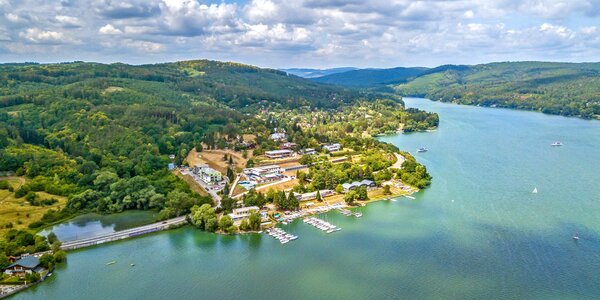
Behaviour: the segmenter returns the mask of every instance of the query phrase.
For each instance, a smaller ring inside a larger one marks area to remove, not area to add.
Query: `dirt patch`
[[[229,165],[228,161],[223,160],[224,155],[231,156],[233,161],[232,167],[234,170],[238,168],[243,168],[246,166],[247,160],[242,157],[242,153],[230,150],[205,150],[201,152],[197,152],[194,147],[189,153],[186,159],[190,167],[200,164],[206,164],[210,167],[222,173],[222,174],[226,174],[227,168]],[[249,157],[251,154],[249,152]]]

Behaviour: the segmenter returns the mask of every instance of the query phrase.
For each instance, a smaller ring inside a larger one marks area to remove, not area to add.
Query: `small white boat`
[[[579,238],[579,234],[577,231],[574,236],[572,238],[573,240],[577,241],[581,238]]]
[[[106,265],[111,265],[116,263],[116,261],[113,261],[106,263]]]
[[[410,199],[415,200],[416,198],[410,195],[405,195],[405,197]]]
[[[535,190],[532,191],[532,193],[537,194],[538,192],[537,187],[533,189]]]
[[[551,146],[556,146],[554,147],[558,146],[562,146],[563,145],[560,141],[556,141],[552,143]]]
[[[427,152],[428,150],[427,148],[423,147],[419,147],[418,149],[417,147],[417,152]]]

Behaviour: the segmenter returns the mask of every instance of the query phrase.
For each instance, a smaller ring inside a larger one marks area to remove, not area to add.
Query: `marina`
[[[339,208],[338,211],[342,214],[346,216],[353,216],[358,218],[362,217],[362,213],[360,212],[353,212],[347,209],[341,208]]]
[[[315,227],[327,233],[331,233],[342,230],[341,229],[341,228],[334,225],[328,222],[315,217],[309,217],[311,218],[306,218],[304,219],[304,223],[306,223]]]
[[[284,231],[283,229],[279,228],[270,228],[265,231],[269,236],[270,236],[280,241],[281,244],[285,244],[291,241],[298,239],[298,236],[290,234]]]

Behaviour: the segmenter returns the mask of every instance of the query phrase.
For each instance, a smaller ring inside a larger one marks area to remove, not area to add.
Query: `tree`
[[[217,216],[213,208],[208,204],[204,204],[200,207],[196,205],[191,208],[191,217],[190,217],[192,224],[201,229],[210,232],[214,232],[218,227],[218,223]]]
[[[234,223],[232,219],[227,215],[223,215],[219,220],[218,226],[222,231],[227,232],[232,228],[229,227],[233,226]]]
[[[62,250],[59,250],[54,253],[54,259],[56,263],[60,263],[65,261],[66,259],[67,254],[66,252]]]
[[[221,203],[221,207],[225,213],[232,211],[233,207],[234,209],[237,201],[235,199],[231,198],[228,195],[224,195],[220,203]]]
[[[316,195],[316,200],[321,202],[323,201],[319,190],[317,190]]]
[[[252,159],[248,159],[248,160],[246,164],[246,168],[250,168],[254,167],[254,160]]]
[[[340,194],[344,192],[344,189],[342,185],[341,184],[337,184],[335,188],[335,191]]]
[[[10,265],[10,263],[7,256],[5,252],[0,252],[0,269],[4,269]]]
[[[250,225],[248,219],[243,219],[240,224],[240,230],[246,231],[250,230]]]
[[[248,218],[248,222],[249,226],[250,229],[256,231],[260,229],[261,220],[261,216],[256,212],[251,212]]]
[[[356,195],[357,195],[356,199],[361,200],[367,200],[369,199],[368,196],[367,188],[364,186],[362,186],[358,188],[357,191]]]
[[[353,205],[355,200],[357,197],[357,193],[354,191],[349,191],[344,197],[345,202],[349,205]]]
[[[390,185],[387,185],[387,184],[383,186],[383,191],[384,195],[391,195]]]
[[[55,263],[55,259],[53,255],[46,253],[47,254],[43,254],[39,259],[40,265],[45,268],[48,269],[53,267]]]

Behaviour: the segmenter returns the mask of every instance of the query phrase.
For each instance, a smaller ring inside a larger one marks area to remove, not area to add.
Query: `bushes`
[[[10,183],[6,180],[0,180],[0,189],[5,190],[9,190],[11,187]]]

